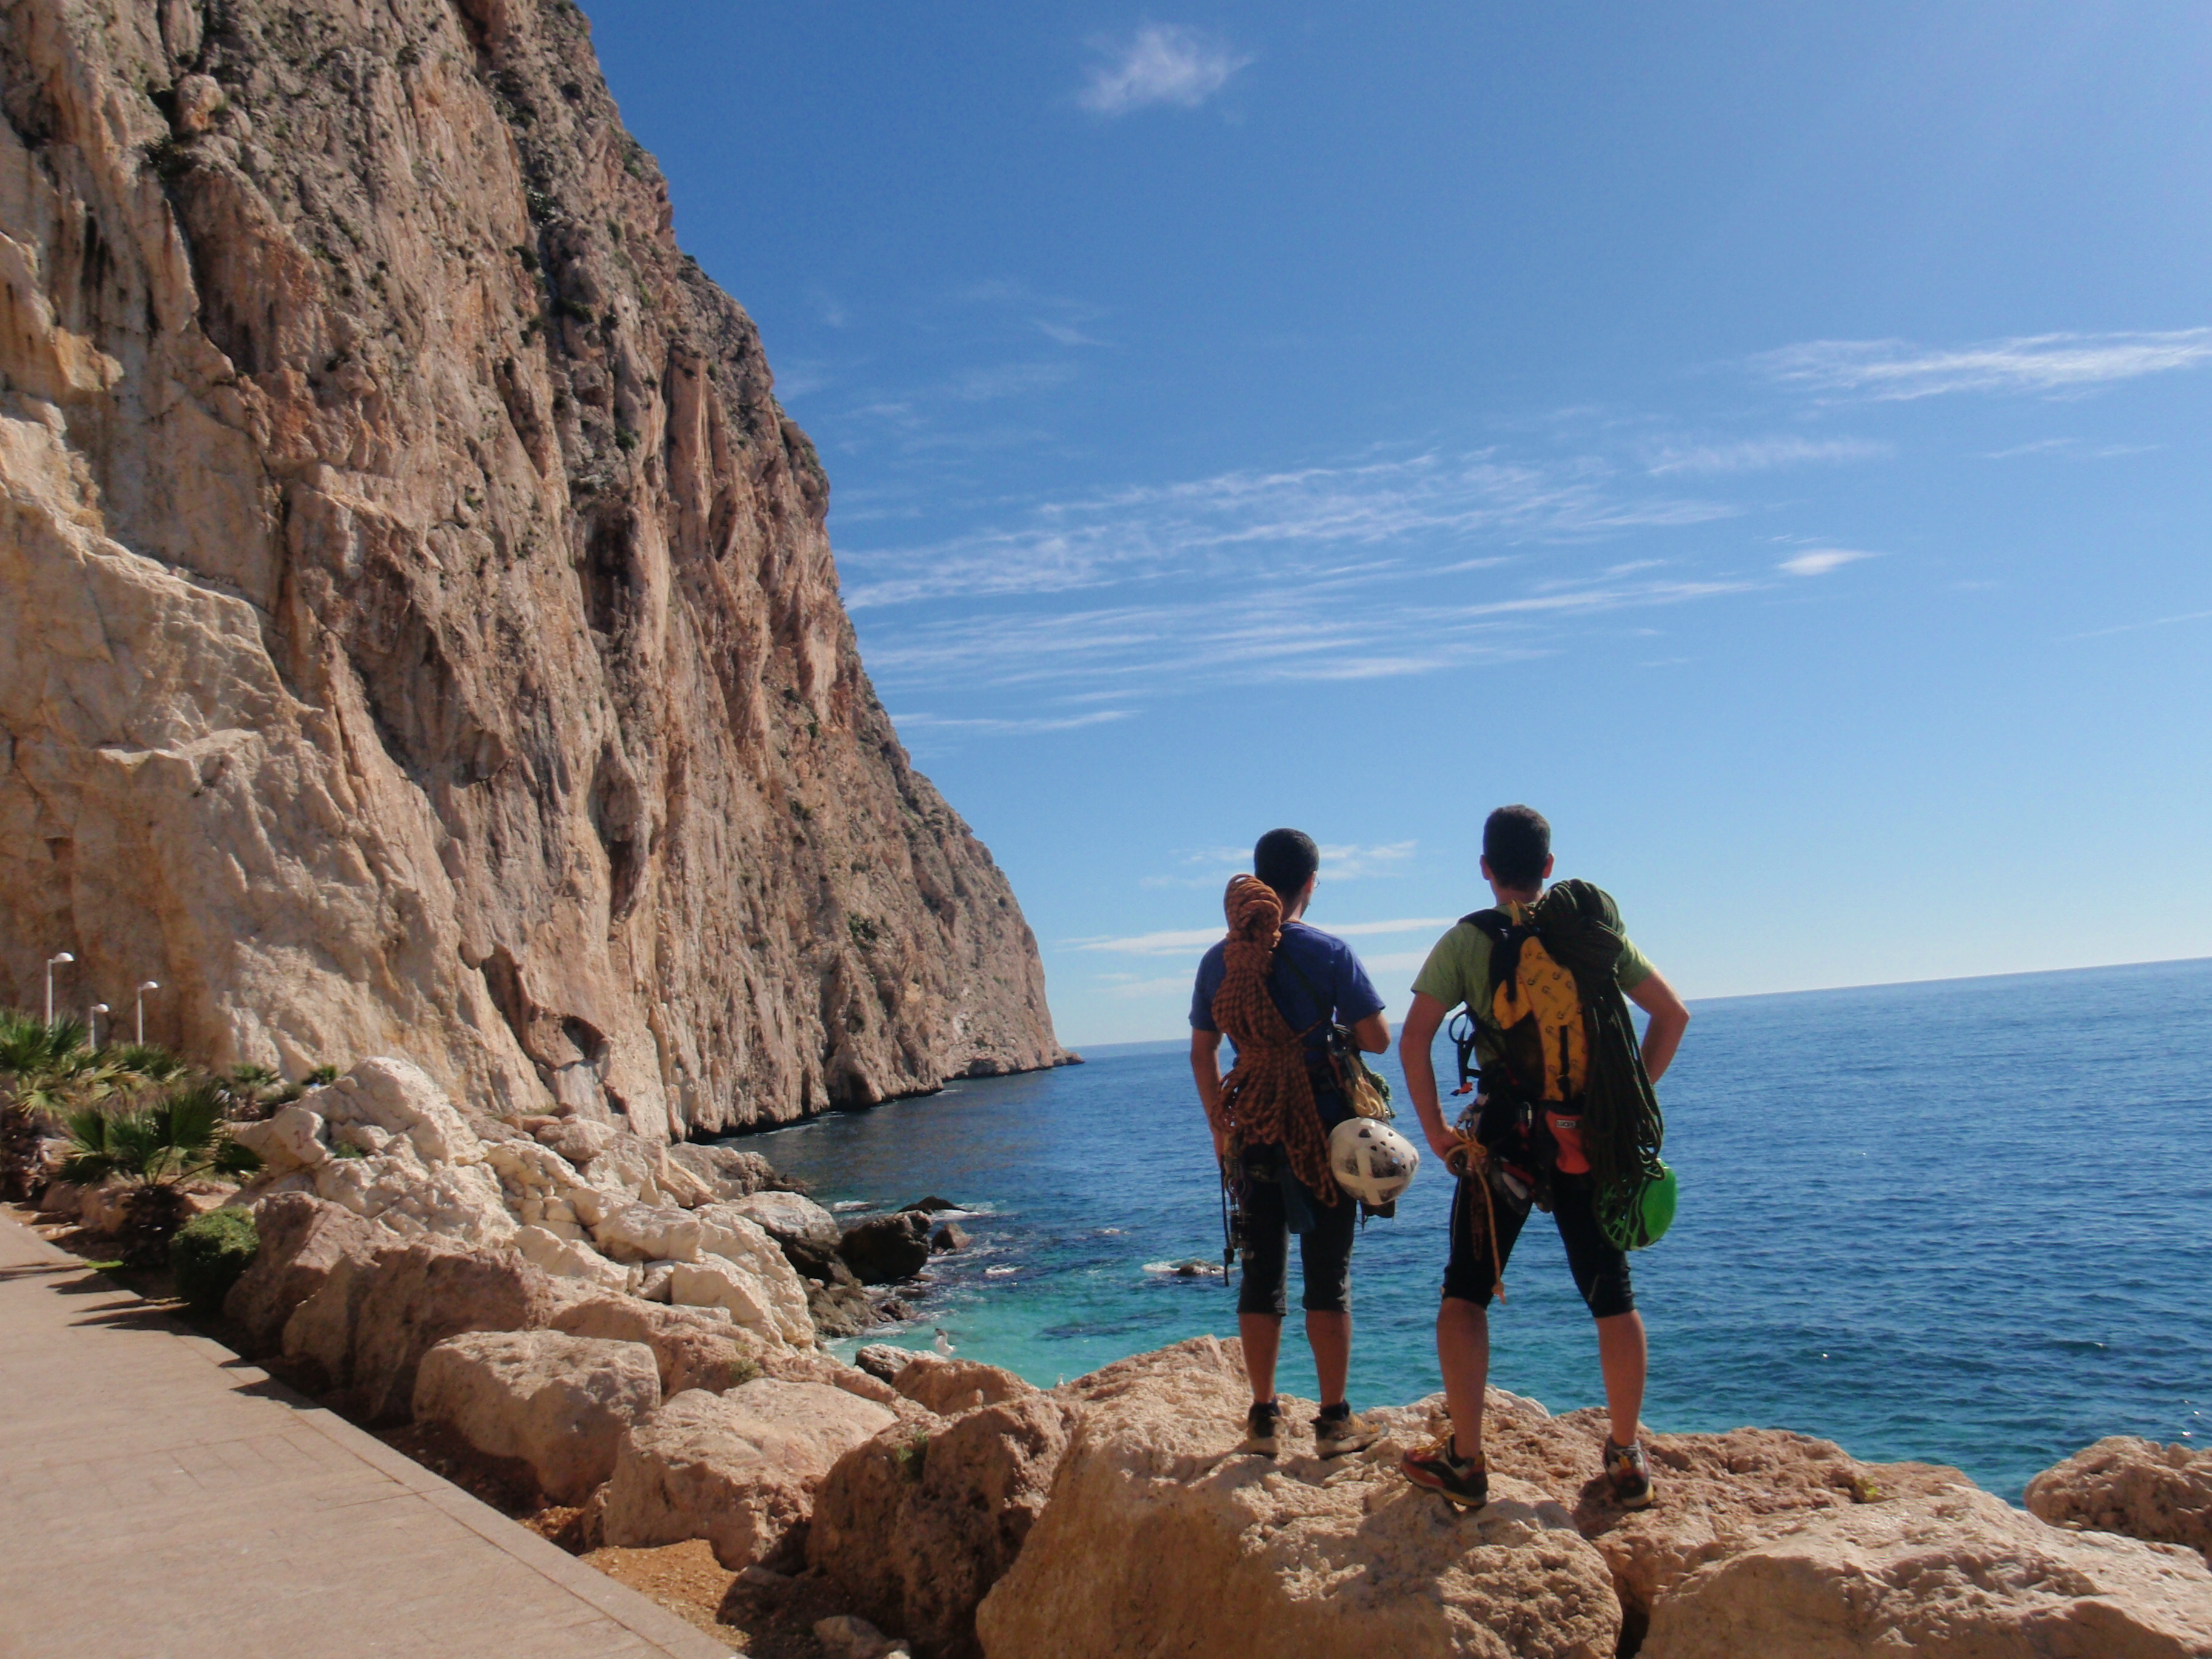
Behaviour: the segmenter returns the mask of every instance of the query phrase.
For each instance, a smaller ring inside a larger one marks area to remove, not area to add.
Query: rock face
[[[832,1469],[819,1494],[808,1537],[808,1556],[872,1621],[908,1636],[922,1653],[957,1659],[976,1653],[974,1615],[983,1597],[1014,1562],[1046,1504],[1073,1429],[1076,1412],[1067,1402],[1030,1389],[1018,1400],[969,1411],[939,1428],[901,1425],[847,1453]]]
[[[896,1393],[944,1417],[1036,1394],[1035,1387],[1009,1370],[976,1362],[945,1358],[932,1353],[917,1353],[890,1379]]]
[[[1248,1394],[1236,1346],[1203,1338],[1108,1367],[1056,1392],[1083,1412],[1048,1504],[1010,1571],[983,1601],[975,1622],[983,1652],[994,1657],[1048,1653],[1066,1659],[1146,1653],[1256,1653],[1303,1659],[1378,1654],[1603,1659],[1614,1651],[1621,1620],[1606,1564],[1560,1504],[1511,1477],[1498,1477],[1487,1508],[1468,1516],[1409,1486],[1395,1469],[1398,1440],[1334,1462],[1292,1455],[1276,1461],[1233,1455]]]
[[[2212,1563],[2212,1452],[2128,1437],[2104,1438],[2033,1479],[2025,1492],[2028,1511],[2054,1525],[2113,1532],[2147,1540],[2180,1544],[2198,1550]]]
[[[896,1420],[887,1408],[831,1386],[763,1378],[718,1395],[696,1390],[679,1395],[623,1438],[604,1511],[605,1538],[611,1545],[642,1547],[707,1538],[721,1565],[732,1570],[794,1561],[803,1550],[816,1491],[839,1457]]]
[[[5,0],[0,40],[0,1002],[33,1000],[44,956],[68,948],[88,988],[160,978],[149,1036],[215,1063],[314,1064],[398,1049],[456,1094],[501,1109],[617,1121],[653,1139],[933,1088],[946,1078],[1058,1063],[1036,951],[1003,874],[906,756],[860,665],[823,527],[828,485],[812,446],[778,406],[752,322],[677,248],[665,181],[617,119],[578,9],[562,0],[341,0],[305,8],[267,0]]]
[[[1881,1659],[1900,1653],[1963,1654],[1978,1658],[2196,1659],[2212,1654],[2212,1571],[2194,1552],[2106,1534],[2057,1529],[1981,1492],[1957,1489],[1946,1493],[1826,1511],[1756,1548],[1701,1569],[1656,1605],[1643,1659],[1736,1659],[1744,1655],[1789,1655],[1790,1659]]]
[[[646,1417],[661,1403],[655,1354],[642,1344],[574,1337],[550,1329],[514,1333],[475,1333],[447,1339],[431,1347],[422,1358],[412,1396],[415,1419],[449,1425],[481,1452],[526,1462],[546,1496],[560,1504],[580,1504],[612,1474],[622,1432]]]

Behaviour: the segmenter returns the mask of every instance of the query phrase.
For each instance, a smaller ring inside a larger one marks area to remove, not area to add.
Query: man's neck
[[[1541,884],[1528,889],[1512,889],[1504,887],[1493,881],[1490,884],[1498,908],[1528,907],[1535,903],[1541,896],[1543,890]]]

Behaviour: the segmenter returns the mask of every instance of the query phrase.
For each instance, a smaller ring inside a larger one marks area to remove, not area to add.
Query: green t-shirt
[[[1492,942],[1488,933],[1464,921],[1454,926],[1433,947],[1413,986],[1415,993],[1432,997],[1449,1012],[1465,1003],[1477,1021],[1477,1056],[1486,1065],[1496,1060],[1494,1038],[1498,1033],[1487,994]],[[1626,994],[1651,977],[1656,969],[1632,944],[1626,941],[1616,968],[1616,981]]]

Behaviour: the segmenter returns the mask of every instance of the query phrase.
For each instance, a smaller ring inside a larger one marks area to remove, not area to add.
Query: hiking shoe
[[[1645,1452],[1638,1441],[1625,1448],[1613,1444],[1608,1435],[1604,1453],[1604,1470],[1616,1503],[1625,1509],[1641,1509],[1651,1504],[1654,1491]]]
[[[1486,1462],[1458,1458],[1452,1450],[1452,1437],[1449,1432],[1431,1445],[1403,1455],[1401,1470],[1412,1484],[1438,1492],[1455,1504],[1468,1510],[1480,1509],[1488,1500]]]
[[[1383,1431],[1370,1422],[1352,1413],[1346,1401],[1322,1408],[1314,1421],[1313,1427],[1317,1455],[1324,1459],[1365,1449],[1381,1437]]]
[[[1242,1449],[1247,1452],[1273,1457],[1279,1452],[1279,1437],[1282,1413],[1279,1404],[1271,1401],[1254,1404],[1248,1412],[1247,1425],[1248,1431]]]

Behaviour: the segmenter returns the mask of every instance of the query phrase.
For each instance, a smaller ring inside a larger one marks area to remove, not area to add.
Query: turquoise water
[[[1681,1056],[1661,1088],[1683,1206],[1669,1237],[1634,1261],[1654,1358],[1645,1420],[1676,1431],[1771,1425],[1832,1437],[1863,1458],[1948,1462],[2015,1501],[2032,1474],[2106,1433],[2203,1442],[2212,1427],[2212,960],[1698,1003]],[[778,1131],[750,1142],[852,1214],[935,1194],[975,1206],[972,1249],[939,1259],[914,1324],[882,1334],[921,1347],[941,1328],[958,1351],[1049,1384],[1128,1353],[1234,1326],[1233,1296],[1218,1279],[1176,1279],[1146,1266],[1220,1255],[1218,1185],[1182,1044],[1099,1050],[1080,1068],[956,1084],[939,1095]],[[1353,1257],[1355,1402],[1400,1403],[1439,1387],[1431,1334],[1450,1194],[1431,1162],[1391,1221],[1369,1224]],[[1493,1316],[1493,1382],[1564,1410],[1601,1399],[1594,1344],[1553,1230],[1534,1216],[1507,1273],[1509,1304]],[[1284,1387],[1311,1395],[1310,1358],[1286,1342]]]

